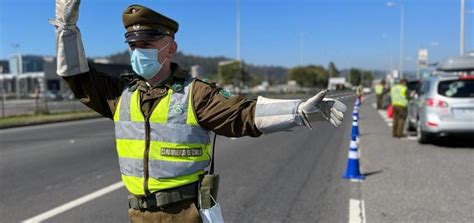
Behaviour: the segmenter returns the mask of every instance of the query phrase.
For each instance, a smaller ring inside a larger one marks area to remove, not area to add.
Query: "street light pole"
[[[240,0],[236,0],[236,12],[237,16],[236,27],[236,58],[239,63],[241,59],[240,52]]]
[[[403,79],[404,75],[404,5],[402,4],[400,4],[400,10],[401,10],[400,15],[401,19],[400,17],[400,78]]]
[[[1,102],[1,103],[2,117],[1,115],[2,118],[5,117],[5,107],[4,109],[5,98],[4,81],[3,71],[3,67],[4,66],[0,65],[0,75],[3,75],[0,78],[1,78],[1,82],[2,81],[0,86],[1,88],[0,92],[2,93]]]
[[[391,74],[393,70],[393,53],[392,40],[390,36],[384,33],[383,35],[382,33],[382,38],[387,40],[389,56],[388,65],[389,69],[387,73],[389,73]]]
[[[463,55],[464,53],[464,28],[465,28],[464,24],[466,11],[465,10],[465,0],[461,0],[460,3],[461,3],[460,22],[460,55]]]
[[[399,66],[400,78],[402,79],[404,76],[404,33],[404,5],[401,3],[398,4],[398,5],[400,9],[400,51]],[[396,4],[392,2],[388,2],[387,5],[388,7],[392,7],[396,6]]]
[[[303,66],[304,60],[303,49],[304,51],[304,32],[301,32],[300,35],[300,65]]]

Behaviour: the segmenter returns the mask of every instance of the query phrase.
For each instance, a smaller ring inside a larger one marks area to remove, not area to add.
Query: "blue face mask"
[[[167,58],[161,63],[158,60],[158,55],[160,51],[167,47],[171,43],[168,43],[159,50],[155,49],[136,48],[132,51],[131,56],[131,64],[134,71],[140,76],[148,80],[154,77],[161,69]]]

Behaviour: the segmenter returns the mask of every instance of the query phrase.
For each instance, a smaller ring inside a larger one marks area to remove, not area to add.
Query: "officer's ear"
[[[178,46],[176,42],[175,43],[174,39],[172,39],[170,45],[168,54],[170,58],[173,58],[176,54]]]

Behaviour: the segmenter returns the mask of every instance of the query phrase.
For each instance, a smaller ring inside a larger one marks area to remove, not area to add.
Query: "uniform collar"
[[[181,68],[177,63],[171,62],[170,67],[171,73],[169,77],[164,81],[152,87],[159,87],[164,85],[165,86],[169,88],[170,88],[177,79],[183,80],[188,78],[190,76],[189,73],[182,69]]]
[[[184,80],[190,77],[189,73],[181,68],[177,63],[171,62],[170,67],[171,73],[169,77],[164,81],[154,86],[152,86],[149,84],[143,79],[139,77],[137,77],[137,89],[143,92],[145,92],[149,90],[149,89],[158,88],[164,88],[162,87],[172,88],[173,83],[177,80]]]

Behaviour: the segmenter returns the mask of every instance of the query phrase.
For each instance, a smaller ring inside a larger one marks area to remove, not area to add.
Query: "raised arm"
[[[70,76],[88,72],[89,68],[85,54],[80,32],[76,24],[78,20],[80,0],[56,0],[56,20],[49,20],[56,28],[57,73],[59,76]]]
[[[98,72],[89,65],[86,58],[79,28],[75,25],[78,21],[80,0],[56,0],[56,18],[48,21],[56,27],[56,32],[57,74],[62,77],[69,85],[74,94],[82,103],[99,113],[105,117],[112,118],[115,111],[115,107],[122,92],[127,83],[122,79]]]

